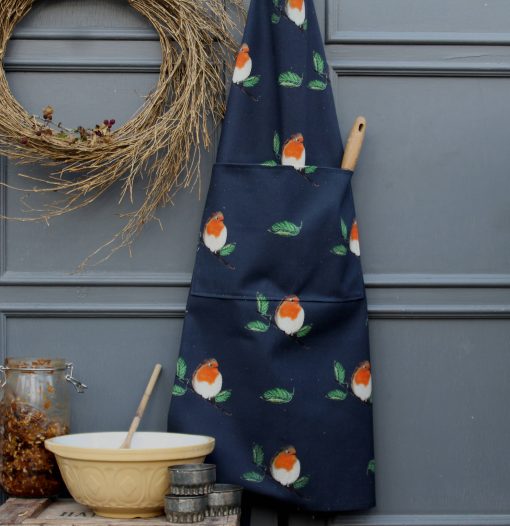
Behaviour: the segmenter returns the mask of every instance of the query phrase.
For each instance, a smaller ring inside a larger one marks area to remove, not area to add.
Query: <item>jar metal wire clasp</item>
[[[0,366],[0,389],[3,389],[5,386],[7,382],[7,377],[5,372],[6,368],[5,366],[1,365]]]
[[[65,377],[68,382],[72,384],[75,389],[78,393],[84,393],[87,388],[88,390],[88,386],[80,381],[73,377],[73,373],[74,365],[73,363],[66,363],[66,375]]]

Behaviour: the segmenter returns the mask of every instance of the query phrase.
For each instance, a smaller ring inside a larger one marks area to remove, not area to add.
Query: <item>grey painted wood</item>
[[[33,9],[19,26],[19,29],[32,28],[60,28],[64,27],[81,28],[96,28],[149,29],[146,20],[133,9],[128,6],[126,0],[110,0],[86,2],[82,0],[45,0],[36,4]]]
[[[384,320],[371,323],[371,337],[377,344],[377,351],[372,358],[374,369],[374,397],[377,401],[375,427],[378,431],[376,447],[379,513],[409,513],[428,510],[434,513],[509,513],[508,493],[510,479],[504,458],[505,445],[510,437],[510,429],[501,420],[507,412],[505,401],[510,393],[505,370],[494,365],[508,361],[508,320],[461,321],[441,320]],[[398,480],[398,484],[384,483]]]
[[[425,6],[420,0],[389,0],[385,2],[374,0],[327,0],[328,21],[327,26],[327,43],[361,42],[365,41],[386,43],[395,42],[406,44],[420,44],[434,42],[438,44],[471,43],[475,42],[483,44],[508,43],[510,39],[507,22],[508,14],[508,6],[505,0],[497,0],[489,2],[482,0],[428,0]]]
[[[121,191],[117,188],[93,205],[91,209],[79,211],[71,216],[52,219],[50,228],[42,223],[35,224],[11,222],[6,225],[7,248],[5,255],[5,271],[21,274],[60,272],[62,278],[74,271],[81,260],[103,243],[109,240],[123,224],[122,219],[112,214]],[[165,226],[163,232],[156,222],[149,225],[145,233],[133,249],[132,257],[120,257],[112,259],[97,269],[89,269],[86,274],[100,275],[117,273],[170,274],[189,273],[193,263],[194,251],[200,230],[197,192],[182,192],[175,206],[163,209],[158,215]],[[7,200],[7,211],[12,214],[18,209],[24,193],[10,191]],[[20,180],[15,176],[19,169],[9,164],[8,183],[19,184]],[[43,204],[44,199],[33,195],[27,198],[32,205]],[[29,174],[42,173],[41,169],[29,169],[24,167],[23,172]],[[139,203],[143,193],[141,188],[136,197]],[[119,113],[110,110],[109,115],[114,117]],[[124,210],[128,211],[132,209],[127,202]],[[107,115],[91,122],[102,121]],[[26,239],[24,243],[14,241]],[[32,254],[40,254],[36,259]]]
[[[374,396],[378,506],[373,512],[341,515],[330,524],[359,525],[510,525],[510,482],[507,465],[510,430],[507,405],[510,389],[506,376],[510,361],[508,337],[510,314],[509,153],[505,123],[510,121],[507,81],[510,74],[508,22],[510,7],[504,0],[458,0],[421,2],[417,0],[315,0],[327,44],[339,119],[344,137],[357,113],[368,117],[368,136],[354,183],[362,240],[362,255],[368,291],[375,387]],[[63,355],[76,362],[78,372],[91,387],[86,396],[73,396],[74,430],[125,429],[154,361],[163,361],[165,371],[143,425],[145,429],[163,429],[205,194],[214,153],[204,154],[202,192],[182,193],[159,216],[166,230],[150,224],[130,257],[124,252],[80,275],[73,272],[80,260],[117,230],[121,222],[112,212],[117,195],[106,195],[91,208],[53,221],[50,228],[43,224],[0,223],[0,356],[31,354]],[[121,0],[44,0],[18,27],[5,63],[13,93],[33,113],[51,101],[64,123],[91,125],[109,115],[121,122],[134,113],[157,79],[160,51],[151,28]],[[20,208],[20,192],[1,190],[0,209],[14,215]],[[277,524],[274,509],[256,509],[254,526]],[[291,526],[323,525],[325,518],[293,513]],[[1,161],[0,180],[23,185],[15,176],[17,166]],[[45,175],[41,167],[23,167],[25,174]]]
[[[505,134],[495,132],[495,126],[510,119],[506,91],[501,80],[486,78],[480,91],[481,79],[417,79],[357,77],[340,78],[335,83],[338,109],[345,132],[354,115],[361,112],[365,114],[369,123],[366,143],[359,169],[359,177],[354,178],[354,190],[357,200],[361,231],[366,230],[364,237],[364,270],[368,273],[476,274],[481,273],[507,274],[510,267],[510,252],[501,248],[510,245],[510,233],[507,227],[510,218],[506,193],[510,152],[506,146]]]

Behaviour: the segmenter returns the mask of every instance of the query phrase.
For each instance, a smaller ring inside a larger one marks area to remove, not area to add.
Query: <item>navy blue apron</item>
[[[205,208],[168,421],[168,431],[203,434],[216,437],[216,449],[208,460],[217,464],[218,481],[243,485],[248,491],[283,502],[303,510],[328,512],[366,509],[375,505],[371,383],[366,301],[360,258],[359,238],[351,188],[351,172],[340,169],[343,151],[322,40],[312,0],[252,0],[243,42],[238,55],[219,149]]]

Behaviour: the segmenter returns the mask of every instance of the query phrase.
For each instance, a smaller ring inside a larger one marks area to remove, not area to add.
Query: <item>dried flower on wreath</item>
[[[233,33],[236,28],[235,21],[221,0],[127,0],[133,8],[147,18],[158,33],[162,49],[162,62],[158,84],[147,97],[140,111],[127,123],[114,129],[115,120],[110,118],[92,128],[67,129],[60,123],[54,124],[58,109],[49,105],[44,108],[40,117],[28,114],[11,93],[4,69],[0,67],[0,102],[3,108],[0,123],[0,153],[20,164],[36,163],[54,168],[53,174],[46,178],[18,174],[34,183],[33,192],[44,193],[61,192],[61,200],[49,203],[42,209],[15,219],[26,221],[48,220],[89,205],[120,181],[121,185],[120,202],[126,197],[132,199],[134,187],[145,177],[145,196],[143,202],[134,212],[127,214],[125,226],[110,240],[85,259],[82,267],[95,258],[103,261],[120,248],[130,246],[145,224],[153,219],[158,208],[170,203],[177,190],[195,185],[199,178],[200,147],[211,147],[211,129],[222,117],[225,109],[224,76],[225,57],[234,57],[237,46]],[[1,0],[0,5],[0,61],[4,59],[8,42],[16,26],[32,8],[34,0]],[[228,0],[235,12],[243,11],[242,0]]]
[[[42,112],[42,118],[34,115],[32,119],[32,126],[36,136],[50,136],[66,142],[69,144],[74,144],[79,141],[88,143],[94,145],[99,142],[111,142],[112,133],[112,129],[116,122],[115,119],[105,119],[102,124],[96,124],[94,128],[86,128],[80,125],[75,129],[65,128],[60,121],[56,126],[53,121],[54,110],[52,106],[46,106]],[[28,145],[29,141],[27,137],[22,137],[21,144]]]

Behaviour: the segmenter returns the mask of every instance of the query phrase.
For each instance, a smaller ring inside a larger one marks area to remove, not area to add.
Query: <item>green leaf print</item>
[[[252,454],[253,463],[258,467],[262,467],[264,462],[264,452],[262,446],[258,444],[254,443],[253,445]]]
[[[223,390],[225,391],[221,391],[214,399],[215,403],[223,403],[229,400],[231,396],[232,392],[231,390]]]
[[[302,28],[305,31],[307,31],[308,27],[308,21],[306,18],[303,23]]]
[[[259,75],[249,76],[242,84],[244,88],[251,88],[256,86],[259,84],[261,76]]]
[[[274,133],[273,140],[273,151],[275,155],[276,158],[280,158],[280,154],[281,142],[279,133],[275,131]]]
[[[265,391],[261,397],[265,401],[272,403],[277,404],[282,404],[291,402],[294,396],[294,391],[291,392],[285,389],[281,388],[275,388]]]
[[[326,90],[327,86],[327,83],[323,81],[319,80],[313,80],[308,83],[308,88],[312,90],[318,91],[322,91]]]
[[[278,164],[275,160],[270,160],[262,163],[260,164],[263,166],[275,167],[279,165]]]
[[[256,321],[249,322],[245,327],[247,329],[254,332],[266,332],[270,327],[270,325],[265,323],[261,321],[256,320]]]
[[[231,244],[227,244],[218,252],[220,256],[225,257],[230,255],[235,251],[236,247],[236,243],[229,243]]]
[[[257,309],[259,313],[263,316],[266,316],[268,312],[269,308],[269,302],[265,296],[261,293],[257,293],[256,297],[257,301]]]
[[[279,85],[283,87],[292,88],[297,88],[301,86],[303,78],[297,74],[291,71],[287,71],[280,74],[278,80]]]
[[[342,245],[338,245],[334,247],[331,250],[332,253],[339,256],[343,256],[347,255],[347,250],[346,246]]]
[[[342,217],[341,222],[341,228],[342,236],[347,242],[348,238],[348,228]]]
[[[375,459],[373,459],[369,461],[367,468],[367,473],[371,472],[374,473],[375,473],[376,464],[375,463]]]
[[[312,166],[306,166],[304,170],[305,173],[308,174],[312,174],[316,172],[318,167],[316,166]]]
[[[313,63],[315,71],[320,75],[324,74],[325,66],[325,62],[323,58],[320,53],[319,53],[315,51],[313,53]]]
[[[334,372],[336,381],[340,384],[343,384],[345,381],[345,369],[341,363],[336,361],[334,363]]]
[[[246,481],[259,483],[263,481],[264,479],[264,475],[260,473],[253,471],[245,473],[244,473],[241,478]]]
[[[176,370],[176,375],[178,379],[183,380],[185,379],[186,374],[187,370],[187,366],[185,360],[181,357],[179,357],[177,361]]]
[[[309,334],[312,328],[312,325],[305,325],[297,332],[296,336],[299,338],[301,338]]]
[[[281,0],[273,0],[273,3],[274,7],[278,12],[273,13],[271,17],[271,22],[274,24],[278,24],[280,21],[281,15],[278,13],[282,11],[281,2]]]
[[[309,482],[310,478],[309,476],[301,476],[297,481],[292,484],[292,487],[295,489],[301,489],[305,487]]]
[[[326,396],[328,399],[332,400],[341,401],[346,399],[347,395],[347,393],[341,390],[331,390]]]
[[[270,233],[284,237],[294,237],[299,235],[301,231],[303,224],[299,225],[299,226],[294,223],[285,220],[285,221],[278,222],[272,225],[270,229],[268,230]]]
[[[173,387],[172,391],[172,395],[175,396],[182,396],[187,393],[187,389],[181,386],[175,384]]]

